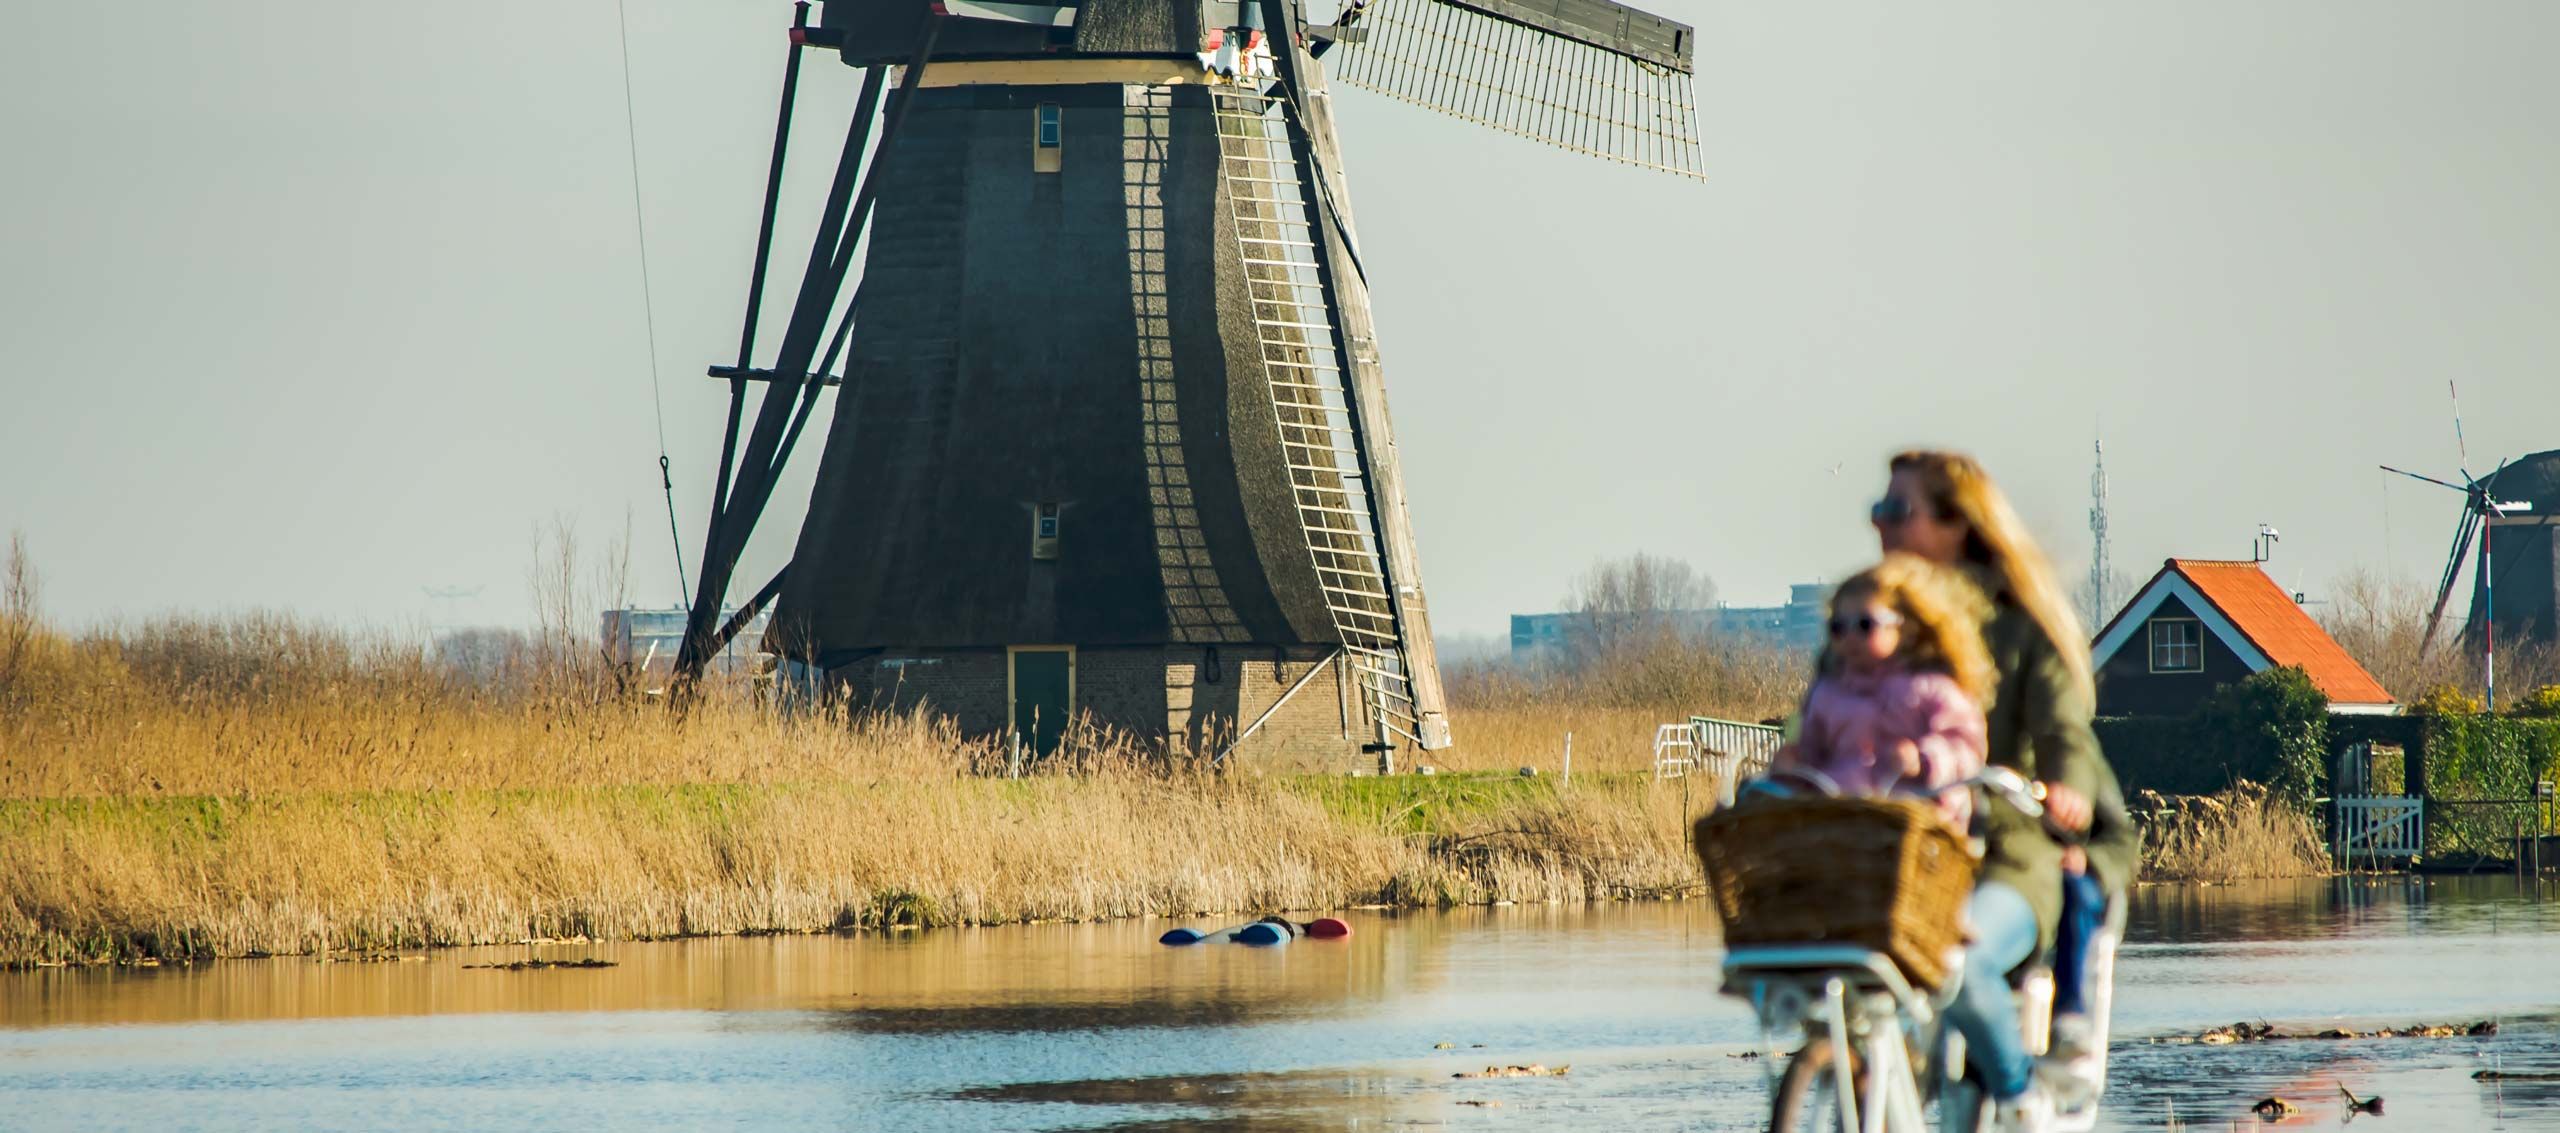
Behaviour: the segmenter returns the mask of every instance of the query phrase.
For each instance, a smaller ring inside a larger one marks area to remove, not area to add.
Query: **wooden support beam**
[[[776,380],[776,372],[770,369],[715,365],[706,368],[708,376],[719,379],[755,382],[768,382]],[[801,377],[790,379],[796,382],[807,382],[821,386],[833,387],[842,385],[842,376],[835,374],[827,374],[812,378]]]

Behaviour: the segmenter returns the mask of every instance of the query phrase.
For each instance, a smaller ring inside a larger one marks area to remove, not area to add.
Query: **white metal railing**
[[[1695,765],[1711,772],[1719,778],[1719,797],[1727,806],[1732,802],[1735,787],[1743,779],[1766,774],[1775,753],[1784,741],[1783,729],[1778,726],[1746,723],[1699,716],[1690,719]]]
[[[1694,767],[1696,760],[1696,749],[1693,729],[1690,723],[1664,723],[1658,726],[1653,743],[1653,769],[1657,779],[1679,778],[1684,776]]]
[[[2424,799],[2406,796],[2347,796],[2334,799],[2333,852],[2339,862],[2351,862],[2360,857],[2370,860],[2413,858],[2424,853]]]

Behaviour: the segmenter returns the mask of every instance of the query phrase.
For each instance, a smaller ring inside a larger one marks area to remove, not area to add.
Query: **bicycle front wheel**
[[[1772,1099],[1769,1133],[1830,1133],[1840,1127],[1833,1066],[1836,1050],[1827,1035],[1813,1035],[1790,1059]],[[1858,1091],[1864,1092],[1863,1068],[1853,1052],[1852,1065]]]

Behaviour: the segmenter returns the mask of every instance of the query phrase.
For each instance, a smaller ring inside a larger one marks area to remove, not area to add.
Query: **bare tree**
[[[24,532],[12,531],[5,563],[0,561],[0,699],[6,699],[14,688],[32,650],[38,623],[39,581],[27,550]]]
[[[624,610],[629,608],[629,574],[632,542],[630,517],[627,509],[621,531],[605,545],[602,555],[595,566],[593,584],[603,603],[599,609],[588,611],[587,625],[599,631],[601,610]],[[603,641],[600,632],[593,643],[598,656],[606,668],[612,668],[618,661],[610,644]]]
[[[449,672],[474,685],[492,686],[526,670],[535,649],[528,636],[519,631],[493,627],[474,627],[450,631],[434,642],[435,659]]]
[[[2333,583],[2331,601],[2318,617],[2325,629],[2402,703],[2413,703],[2432,691],[2448,689],[2477,696],[2485,689],[2480,639],[2462,633],[2459,621],[2449,620],[2430,648],[2424,648],[2426,623],[2432,608],[2433,588],[2411,578],[2388,578],[2370,570],[2356,569]],[[2560,684],[2560,651],[2541,644],[2502,645],[2497,656],[2502,708],[2546,685]]]
[[[1717,590],[1711,578],[1685,561],[1641,552],[1617,559],[1600,561],[1575,579],[1565,604],[1568,611],[1578,616],[1590,647],[1603,653],[1633,642],[1681,635],[1686,613],[1712,608]]]
[[[2101,609],[2086,574],[2079,576],[2073,587],[2073,603],[2084,619],[2084,623],[2092,633],[2105,626],[2133,597],[2142,582],[2123,570],[2109,570],[2107,579],[2105,608]]]

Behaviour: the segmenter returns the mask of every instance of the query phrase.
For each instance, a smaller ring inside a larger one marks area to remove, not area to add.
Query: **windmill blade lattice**
[[[1634,56],[1448,0],[1372,0],[1359,11],[1356,26],[1366,30],[1365,39],[1343,42],[1328,59],[1332,76],[1346,83],[1570,151],[1695,178],[1704,176],[1688,67]]]

